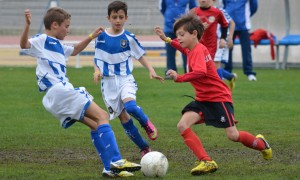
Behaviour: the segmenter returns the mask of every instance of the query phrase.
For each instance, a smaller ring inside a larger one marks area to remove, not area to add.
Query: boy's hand
[[[25,20],[27,25],[30,25],[31,23],[31,14],[29,9],[26,9],[24,14],[25,16]]]
[[[164,78],[162,78],[162,77],[157,75],[155,71],[151,71],[150,74],[150,79],[154,79],[152,78],[162,81],[160,82],[164,82]]]
[[[91,35],[92,37],[91,38],[93,39],[99,36],[99,34],[100,34],[104,31],[106,30],[102,27],[100,27],[96,29]]]
[[[162,29],[160,28],[162,27],[157,26],[154,28],[154,32],[162,39],[160,40],[166,41],[166,37],[167,38],[164,33]]]
[[[227,40],[228,38],[227,43],[227,45],[229,49],[232,49],[234,44],[233,45],[233,41],[232,37],[228,36]]]
[[[227,43],[226,44],[226,40],[224,39],[220,39],[219,46],[219,48],[225,48]]]
[[[176,80],[178,76],[177,72],[171,69],[167,71],[166,74],[168,76],[174,80]]]
[[[96,71],[95,73],[94,71],[93,77],[94,83],[97,84],[98,84],[98,83],[102,76],[101,77],[101,72],[100,71]]]

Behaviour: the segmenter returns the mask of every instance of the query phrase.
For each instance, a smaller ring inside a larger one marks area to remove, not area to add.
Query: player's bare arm
[[[93,79],[95,84],[99,84],[98,83],[102,76],[101,74],[102,74],[99,69],[94,62],[94,70]]]
[[[139,62],[149,71],[150,79],[154,79],[153,78],[162,81],[160,82],[164,82],[164,78],[163,78],[160,76],[158,76],[153,68],[143,56],[139,59]]]
[[[85,39],[76,45],[74,46],[74,50],[72,54],[70,55],[75,56],[87,47],[87,46],[94,38],[98,37],[99,34],[104,31],[104,28],[102,27],[97,28],[92,34],[91,34]]]
[[[161,27],[157,26],[154,28],[154,32],[162,39],[160,40],[166,41],[167,38],[164,33]]]
[[[20,46],[22,49],[26,49],[30,48],[30,44],[28,40],[28,34],[31,22],[31,14],[29,9],[26,9],[24,13],[25,19],[25,24],[24,29],[21,36],[20,41]]]

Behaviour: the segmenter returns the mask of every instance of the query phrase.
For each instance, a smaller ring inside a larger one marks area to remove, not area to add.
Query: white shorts
[[[229,54],[229,50],[226,46],[226,48],[217,48],[217,50],[215,56],[214,61],[219,62],[221,61],[228,62]]]
[[[89,107],[90,103],[94,98],[86,91],[84,87],[74,88],[72,84],[67,82],[65,83],[58,83],[53,86],[48,90],[43,98],[42,102],[46,110],[52,114],[58,119],[59,119],[62,127],[67,128],[71,126],[74,123],[79,120],[83,120],[84,115],[87,108]]]
[[[123,101],[123,100],[127,98],[131,98],[136,99],[136,93],[138,89],[137,85],[134,78],[132,74],[125,76],[117,76],[103,77],[102,80],[101,86],[102,96],[106,106],[110,115],[110,120],[114,119],[119,116],[124,108]]]

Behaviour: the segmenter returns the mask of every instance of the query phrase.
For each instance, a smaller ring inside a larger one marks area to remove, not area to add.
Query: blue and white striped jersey
[[[145,53],[144,48],[140,44],[138,40],[136,39],[135,35],[130,32],[124,29],[121,34],[115,35],[108,34],[106,30],[102,32],[98,37],[95,42],[95,51],[94,62],[97,66],[101,72],[103,76],[109,76],[122,75],[122,76],[131,74],[133,67],[133,58],[139,60]]]
[[[69,80],[66,74],[67,73],[66,68],[66,62],[68,61],[68,57],[73,53],[74,47],[65,45],[59,40],[55,38],[48,36],[45,34],[40,34],[42,35],[37,35],[29,39],[30,45],[31,43],[31,48],[27,49],[22,49],[21,51],[29,55],[37,58],[36,74],[39,91],[45,91],[49,88],[57,83],[62,82],[68,82]]]

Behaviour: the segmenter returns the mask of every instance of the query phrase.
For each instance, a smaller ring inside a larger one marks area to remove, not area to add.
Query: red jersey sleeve
[[[173,39],[170,43],[171,46],[178,50],[182,53],[186,55],[187,55],[188,51],[187,49],[182,47],[178,41],[176,37],[175,39]]]
[[[206,62],[210,60],[211,60],[211,58],[209,54],[207,49],[201,44],[197,44],[195,48],[187,54],[188,56],[188,71],[187,73],[183,75],[179,75],[175,81],[178,82],[189,82],[197,79],[200,80],[205,77],[207,73],[207,69]]]

